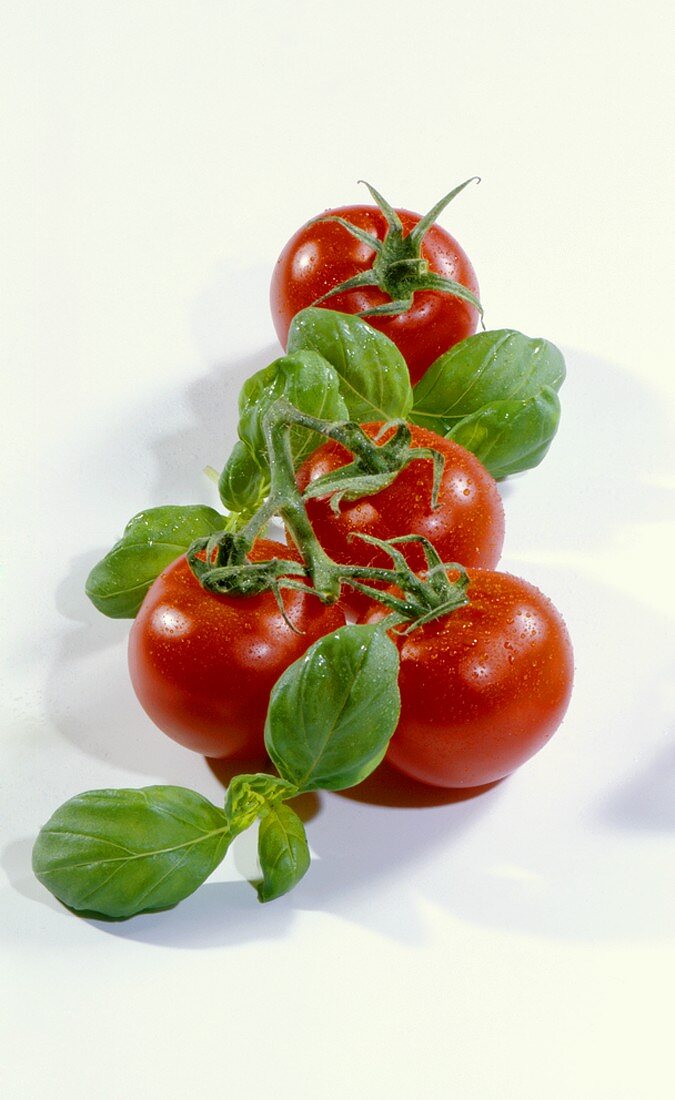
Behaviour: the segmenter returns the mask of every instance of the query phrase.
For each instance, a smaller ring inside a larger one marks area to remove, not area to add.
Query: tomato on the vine
[[[433,221],[443,208],[466,184],[462,184],[442,200],[424,217],[405,209],[393,210],[373,188],[369,188],[379,206],[353,205],[331,209],[307,222],[288,240],[274,268],[270,297],[273,320],[279,339],[285,348],[290,324],[297,311],[316,304],[347,313],[358,313],[395,343],[407,361],[413,385],[443,352],[475,332],[479,318],[478,281],[467,255],[452,235]]]
[[[571,695],[574,656],[565,624],[552,602],[530,583],[508,574],[469,568],[468,604],[441,618],[430,621],[406,634],[400,629],[390,632],[400,651],[401,716],[386,757],[401,772],[423,782],[440,787],[461,788],[485,785],[508,775],[543,747],[561,723]],[[362,619],[373,623],[388,613],[385,608],[373,607]]]
[[[504,539],[504,509],[495,481],[474,455],[459,445],[426,429],[410,425],[413,447],[430,448],[440,452],[445,460],[437,508],[432,508],[433,462],[427,458],[415,459],[400,472],[389,486],[375,494],[351,501],[343,500],[336,513],[327,498],[306,499],[307,514],[317,536],[331,558],[338,563],[386,568],[391,567],[391,560],[385,552],[356,536],[363,534],[386,540],[410,534],[423,535],[431,541],[444,561],[490,568],[498,563]],[[328,441],[309,456],[297,472],[298,485],[303,492],[311,482],[347,464],[351,459],[350,453],[339,443]],[[351,611],[360,612],[368,603],[368,597],[345,585],[342,600]],[[400,547],[412,568],[422,570],[426,562],[421,546],[412,543]],[[383,426],[377,423],[361,425],[369,437],[375,437]],[[393,427],[381,437],[384,443],[393,433]]]
[[[342,626],[346,619],[338,607],[324,606],[315,595],[283,588],[281,596],[286,614],[295,631],[285,620],[271,591],[245,598],[215,594],[201,587],[183,555],[164,570],[148,591],[129,635],[129,670],[134,689],[146,713],[163,732],[186,747],[211,758],[264,756],[264,723],[271,690],[281,673],[320,637]],[[296,550],[267,539],[258,540],[249,555],[251,562],[274,559],[299,560]]]

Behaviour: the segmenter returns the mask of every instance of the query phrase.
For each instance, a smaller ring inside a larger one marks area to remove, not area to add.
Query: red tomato
[[[356,205],[332,209],[305,224],[286,244],[276,264],[272,279],[270,297],[274,325],[281,343],[285,348],[290,324],[295,314],[346,280],[370,269],[375,257],[374,251],[338,223],[319,220],[328,216],[339,216],[383,241],[387,230],[387,220],[377,206]],[[446,292],[435,290],[418,290],[414,294],[412,307],[398,314],[366,317],[367,321],[386,335],[396,344],[407,362],[414,385],[435,359],[455,344],[476,331],[479,314],[475,306]],[[431,272],[463,285],[477,297],[479,293],[476,276],[468,257],[455,239],[437,224],[433,224],[422,238],[421,255]],[[319,304],[328,308],[353,314],[390,302],[392,297],[377,285],[344,291]],[[397,210],[406,236],[420,220],[420,215],[406,210]]]
[[[519,767],[545,744],[559,726],[569,702],[573,677],[572,647],[564,622],[552,603],[535,586],[508,574],[469,568],[469,604],[406,635],[392,632],[400,653],[401,716],[386,758],[404,774],[437,787],[459,788],[479,786],[500,779]],[[363,619],[372,623],[387,612],[375,607]]]
[[[284,589],[282,598],[289,619],[301,633],[295,633],[284,620],[271,592],[249,597],[233,597],[210,593],[199,584],[183,556],[170,565],[155,581],[146,596],[131,631],[129,643],[129,669],[134,689],[146,713],[162,731],[184,746],[212,758],[264,755],[264,723],[271,689],[281,673],[317,639],[344,624],[344,614],[336,607],[326,607],[315,596]],[[279,543],[260,538],[249,556],[255,562],[275,557],[298,560],[297,552]]]
[[[445,464],[437,509],[431,509],[433,466],[431,459],[416,459],[401,471],[391,485],[378,493],[353,501],[343,501],[337,516],[326,498],[307,499],[308,516],[317,536],[331,558],[339,563],[391,567],[391,560],[384,552],[351,535],[364,534],[387,539],[412,533],[426,536],[434,545],[444,561],[491,568],[498,563],[504,539],[504,510],[496,483],[475,456],[459,445],[426,429],[411,425],[412,446],[433,448],[445,456]],[[346,464],[353,457],[340,444],[329,441],[313,452],[298,470],[297,479],[302,492],[313,480]],[[343,590],[343,602],[351,611],[360,612],[370,603],[367,598],[346,586]],[[420,546],[403,544],[400,548],[413,568],[423,570],[425,559]],[[381,423],[361,425],[371,438],[380,430]],[[392,429],[383,436],[383,443],[393,433]]]

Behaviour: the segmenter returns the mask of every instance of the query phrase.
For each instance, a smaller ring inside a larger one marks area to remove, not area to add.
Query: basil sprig
[[[358,422],[381,421],[407,417],[412,406],[412,394],[408,369],[403,357],[394,343],[360,317],[324,308],[309,307],[296,314],[290,326],[286,351],[294,353],[302,349],[311,349],[321,354],[333,367],[339,376],[341,393],[351,418]]]
[[[559,349],[544,339],[531,339],[513,330],[505,329],[479,333],[460,342],[435,361],[414,389],[414,405],[410,418],[417,424],[453,439],[475,453],[493,475],[499,478],[534,467],[543,459],[557,430],[561,412],[557,393],[565,378],[565,362]]]
[[[198,888],[220,863],[234,837],[260,819],[258,847],[262,876],[257,893],[262,902],[279,897],[295,886],[309,867],[310,857],[302,821],[284,802],[302,792],[319,789],[341,789],[358,783],[379,765],[399,718],[398,653],[381,624],[374,626],[346,626],[318,641],[284,673],[274,690],[266,726],[266,743],[280,775],[240,775],[231,782],[222,810],[192,790],[171,786],[84,792],[63,804],[41,830],[33,850],[33,868],[38,879],[70,909],[116,919],[174,906]]]
[[[264,415],[277,399],[284,397],[303,413],[331,420],[348,419],[348,409],[341,395],[339,376],[329,362],[315,350],[299,350],[279,358],[267,367],[257,372],[243,384],[239,397],[238,442],[223,469],[219,483],[219,492],[225,507],[234,512],[246,514],[255,511],[269,488],[269,463],[263,428]],[[291,448],[295,467],[320,444],[320,440],[316,433],[296,426],[291,433]]]
[[[111,618],[134,618],[148,589],[160,573],[173,561],[184,553],[196,539],[206,537],[222,530],[226,525],[226,518],[210,507],[199,505],[174,506],[168,505],[148,509],[134,516],[126,526],[122,537],[91,571],[85,585],[85,592],[98,610]]]

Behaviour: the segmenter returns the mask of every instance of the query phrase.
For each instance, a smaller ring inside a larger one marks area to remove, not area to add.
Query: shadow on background
[[[454,804],[471,800],[496,787],[498,781],[473,788],[453,789],[434,787],[411,779],[393,767],[385,760],[377,769],[358,786],[336,793],[341,797],[364,803],[401,809],[406,808],[417,808]]]

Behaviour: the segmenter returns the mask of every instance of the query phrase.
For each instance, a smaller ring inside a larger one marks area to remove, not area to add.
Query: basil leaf
[[[238,830],[246,828],[273,802],[292,797],[299,792],[295,786],[276,776],[264,773],[234,775],[229,785],[225,805],[225,811],[229,818],[236,826]]]
[[[112,918],[126,918],[143,911],[163,909],[174,905],[198,888],[222,860],[233,834],[226,813],[195,792],[175,786],[152,786],[141,789],[99,790],[82,793],[63,804],[43,827],[33,848],[33,869],[38,879],[68,907]]]
[[[473,414],[464,418],[448,433],[448,437],[472,452],[496,479],[532,468],[540,463],[546,454],[558,427],[560,416],[560,403],[556,392],[550,387],[544,387],[539,394],[521,401],[509,400],[492,402]]]
[[[235,445],[220,475],[218,486],[220,498],[225,507],[245,520],[255,512],[267,494],[269,486],[269,472],[262,470],[248,445],[239,440]]]
[[[302,790],[325,789],[339,790],[358,784],[381,762],[398,720],[400,705],[397,677],[399,664],[397,650],[380,625],[348,625],[318,640],[304,655],[284,672],[272,690],[265,728],[265,745],[281,776]]]
[[[287,347],[289,353],[304,349],[314,349],[332,364],[340,377],[340,389],[351,418],[359,422],[388,420],[407,417],[412,405],[412,394],[408,369],[403,357],[394,343],[360,317],[324,308],[309,307],[296,314],[290,326]]]
[[[433,363],[414,389],[414,405],[410,420],[445,436],[462,420],[495,401],[522,400],[537,396],[546,385],[557,392],[565,378],[565,366],[562,354],[554,345],[543,339],[531,339],[516,331],[506,329],[484,332],[471,336],[457,344]]]
[[[268,458],[263,429],[263,416],[277,399],[284,396],[298,409],[313,416],[330,420],[348,419],[347,407],[341,396],[338,376],[330,364],[316,351],[303,350],[282,357],[255,374],[244,383],[239,398],[239,420],[238,431],[240,439],[246,445],[261,469],[268,471]],[[294,427],[291,432],[291,446],[295,466],[322,442],[318,434],[302,427]]]
[[[301,879],[309,868],[311,860],[303,823],[296,813],[288,807],[280,803],[271,806],[268,812],[261,818],[258,837],[258,852],[263,878],[258,887],[259,901],[265,902],[278,898],[292,889]]]
[[[226,518],[211,508],[201,505],[173,506],[167,505],[146,510],[133,517],[126,526],[123,536],[91,571],[85,585],[86,593],[97,609],[112,618],[134,618],[150,585],[167,566],[186,551],[195,539],[208,536],[225,528]]]

